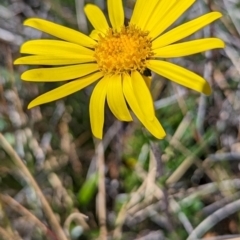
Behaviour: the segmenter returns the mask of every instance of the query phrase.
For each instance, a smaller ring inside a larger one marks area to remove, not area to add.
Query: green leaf
[[[97,189],[98,174],[96,173],[94,173],[85,181],[78,193],[78,200],[81,205],[86,205],[90,202],[94,195]]]

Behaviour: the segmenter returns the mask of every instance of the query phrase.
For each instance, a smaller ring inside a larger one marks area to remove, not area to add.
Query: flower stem
[[[107,238],[106,216],[106,198],[105,179],[105,172],[104,153],[104,149],[103,142],[101,141],[96,144],[96,157],[98,173],[98,186],[97,205],[97,210],[100,228],[100,234],[99,239],[104,240],[108,239]]]

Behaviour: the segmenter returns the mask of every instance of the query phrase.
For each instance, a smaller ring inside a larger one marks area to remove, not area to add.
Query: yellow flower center
[[[128,26],[124,27],[119,31],[113,29],[109,29],[105,36],[100,36],[98,43],[95,48],[95,57],[99,66],[99,70],[107,74],[119,74],[137,70],[142,73],[146,68],[146,60],[153,55],[151,48],[151,40],[147,33],[139,29],[133,25]]]

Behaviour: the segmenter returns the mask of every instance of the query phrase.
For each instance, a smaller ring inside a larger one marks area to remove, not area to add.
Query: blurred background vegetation
[[[240,178],[240,116],[240,0],[197,0],[194,6],[173,25],[180,24],[210,11],[218,10],[225,15],[217,22],[192,36],[194,38],[217,36],[226,41],[226,49],[219,51],[214,51],[171,60],[205,77],[211,84],[213,91],[212,95],[207,97],[181,87],[154,74],[151,89],[155,101],[156,113],[167,133],[166,139],[158,142],[150,136],[137,121],[133,123],[119,123],[106,108],[105,137],[104,142],[107,231],[108,239],[128,239],[149,240],[240,239]],[[19,49],[22,43],[30,39],[51,37],[32,29],[21,26],[24,20],[31,17],[40,17],[88,33],[92,29],[83,12],[83,5],[90,2],[98,5],[107,13],[105,0],[0,0],[0,185],[0,240],[61,240],[52,223],[29,174],[34,177],[40,188],[42,196],[49,202],[55,218],[59,221],[68,239],[78,240],[97,239],[101,228],[97,212],[104,207],[98,198],[98,177],[96,164],[95,141],[91,134],[88,109],[91,87],[58,101],[27,110],[28,103],[38,95],[56,87],[60,83],[31,83],[21,81],[20,76],[27,66],[13,66],[12,62],[19,56]],[[135,0],[124,0],[127,21],[130,17]],[[19,161],[23,162],[27,168],[22,167]]]

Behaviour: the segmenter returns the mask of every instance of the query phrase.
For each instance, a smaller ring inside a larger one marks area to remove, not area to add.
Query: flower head
[[[21,77],[24,81],[45,82],[51,82],[73,80],[36,98],[29,104],[29,108],[62,98],[80,90],[97,81],[90,100],[90,118],[92,131],[95,137],[102,138],[104,119],[104,108],[106,100],[115,117],[122,121],[132,121],[129,107],[146,128],[157,138],[161,139],[165,136],[165,132],[155,116],[153,101],[149,89],[149,80],[144,75],[144,70],[149,69],[162,76],[186,87],[208,95],[212,92],[209,84],[200,76],[190,71],[172,63],[162,60],[168,58],[180,57],[197,53],[212,49],[225,47],[223,41],[217,38],[208,38],[177,43],[175,43],[190,35],[221,17],[219,12],[211,12],[165,32],[196,0],[153,0],[149,1],[143,0],[137,0],[129,24],[124,26],[124,15],[122,0],[107,0],[109,17],[111,25],[109,25],[102,11],[96,5],[86,4],[85,12],[94,29],[91,34],[87,36],[79,32],[45,20],[34,18],[26,20],[24,24],[59,38],[61,40],[32,40],[22,44],[21,53],[30,55],[16,59],[15,64],[46,65],[51,67],[32,69],[24,72]]]

